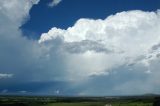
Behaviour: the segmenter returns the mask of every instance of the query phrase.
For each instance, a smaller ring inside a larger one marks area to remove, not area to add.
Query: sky
[[[3,95],[7,94],[18,95],[50,95],[85,96],[100,96],[123,95],[138,95],[151,93],[160,94],[160,83],[159,79],[160,73],[160,6],[160,0],[90,0],[0,0],[0,80],[0,94]]]

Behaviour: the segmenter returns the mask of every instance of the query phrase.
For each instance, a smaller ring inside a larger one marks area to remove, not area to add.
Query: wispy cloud
[[[61,2],[63,1],[61,0],[54,0],[48,4],[49,7],[53,7],[56,6]]]
[[[9,78],[13,77],[13,74],[4,74],[0,73],[0,79]]]
[[[19,93],[23,93],[23,94],[28,92],[24,90],[21,91],[19,91]]]
[[[4,89],[0,92],[3,93],[7,93],[9,91],[6,89]]]

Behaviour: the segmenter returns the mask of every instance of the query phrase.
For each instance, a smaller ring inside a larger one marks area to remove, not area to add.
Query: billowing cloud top
[[[5,84],[11,84],[31,83],[35,85],[40,82],[44,84],[45,81],[49,86],[36,91],[37,93],[54,90],[54,93],[58,88],[58,93],[62,93],[71,91],[79,95],[84,94],[88,95],[119,94],[148,93],[146,92],[160,93],[159,86],[160,88],[160,82],[158,81],[160,73],[159,69],[160,53],[160,11],[152,12],[148,12],[137,10],[121,12],[110,16],[103,20],[101,19],[89,19],[83,18],[78,20],[75,25],[66,29],[52,28],[47,33],[43,33],[38,41],[35,41],[25,38],[22,34],[19,28],[29,17],[29,11],[33,5],[38,3],[38,0],[12,0],[11,2],[8,0],[0,1],[0,51],[0,73],[11,73],[9,74],[1,74],[1,77],[6,77],[0,83]],[[25,88],[20,91],[27,91]],[[9,92],[8,88],[2,88],[5,89]],[[47,82],[53,82],[51,85]],[[9,76],[14,75],[14,78]]]
[[[140,62],[145,62],[149,62],[145,58],[149,55],[151,55],[152,49],[151,49],[154,45],[159,44],[160,40],[160,15],[159,10],[156,12],[145,12],[138,10],[133,10],[135,11],[130,11],[118,13],[114,15],[108,17],[104,20],[98,19],[99,20],[89,19],[79,19],[72,28],[71,26],[66,30],[56,28],[52,28],[48,33],[43,33],[39,41],[40,45],[49,41],[49,45],[53,45],[57,39],[61,39],[60,49],[63,49],[63,52],[69,52],[70,58],[68,61],[69,67],[71,69],[76,73],[80,73],[86,75],[98,74],[103,74],[111,70],[120,66]],[[75,71],[78,70],[78,72]]]

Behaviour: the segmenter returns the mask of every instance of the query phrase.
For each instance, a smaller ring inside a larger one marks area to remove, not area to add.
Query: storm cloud
[[[39,0],[11,0],[13,1],[6,0],[4,1],[0,1],[0,64],[0,80],[1,85],[0,90],[10,92],[8,91],[17,92],[23,91],[27,92],[27,90],[33,93],[42,93],[57,92],[66,94],[83,95],[89,95],[136,94],[149,93],[147,92],[156,93],[160,93],[160,90],[156,89],[160,87],[160,83],[158,80],[160,73],[159,68],[160,68],[159,64],[160,58],[159,59],[160,50],[159,46],[160,40],[160,11],[147,12],[139,10],[125,11],[106,17],[106,19],[90,19],[84,18],[77,20],[73,26],[66,29],[52,28],[47,32],[42,34],[39,40],[34,40],[24,37],[21,29],[20,28],[29,18],[29,12],[33,5],[38,5]],[[29,85],[38,85],[33,88],[29,89]],[[19,88],[20,84],[24,87]]]

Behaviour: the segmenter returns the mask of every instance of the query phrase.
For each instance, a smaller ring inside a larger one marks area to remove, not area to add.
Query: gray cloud
[[[85,40],[81,42],[66,43],[65,43],[63,48],[67,51],[69,51],[71,53],[85,53],[87,51],[104,52],[107,53],[112,52],[103,46],[105,45],[100,44],[97,42],[86,40]]]

